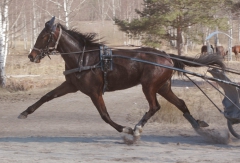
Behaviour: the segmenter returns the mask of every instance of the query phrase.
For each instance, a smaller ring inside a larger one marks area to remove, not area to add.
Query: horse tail
[[[172,58],[174,65],[174,67],[181,69],[183,69],[186,67],[184,66],[195,67],[199,67],[210,66],[210,65],[219,67],[224,71],[226,67],[225,66],[225,65],[221,56],[215,54],[207,55],[201,55],[197,58],[190,57],[184,56],[180,56],[173,54],[169,54]],[[176,58],[180,59],[182,60],[173,59]]]

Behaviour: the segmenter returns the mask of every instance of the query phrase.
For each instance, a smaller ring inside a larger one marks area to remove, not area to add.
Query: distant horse
[[[201,49],[201,55],[204,55],[208,53],[207,49],[207,45],[203,45]],[[209,53],[214,53],[214,49],[212,45],[210,45],[211,49],[210,48],[211,52]]]
[[[216,53],[222,57],[224,59],[226,55],[226,54],[225,50],[223,46],[217,46],[216,49]]]
[[[240,45],[236,45],[232,47],[232,51],[235,55],[236,61],[239,61]],[[228,54],[228,51],[225,53]]]
[[[173,74],[173,70],[168,68],[161,67],[141,62],[137,62],[127,58],[137,58],[149,62],[153,62],[162,65],[184,69],[184,65],[198,67],[203,64],[212,65],[217,65],[223,68],[225,67],[219,56],[213,55],[204,56],[197,58],[187,57],[164,53],[164,52],[149,48],[138,48],[136,51],[124,49],[111,50],[112,54],[119,57],[112,58],[112,70],[105,71],[106,66],[101,67],[102,44],[95,38],[95,34],[83,34],[75,30],[68,30],[60,24],[54,24],[54,16],[51,20],[45,23],[45,27],[40,33],[32,50],[28,56],[31,62],[40,63],[41,59],[55,50],[60,53],[65,63],[65,69],[66,79],[62,84],[42,97],[35,103],[29,107],[19,115],[20,120],[26,118],[43,104],[53,99],[64,95],[68,93],[72,93],[80,91],[90,97],[93,103],[97,109],[102,119],[114,128],[119,132],[127,133],[136,137],[140,136],[143,127],[147,122],[160,108],[156,95],[159,94],[171,103],[175,105],[182,112],[184,117],[190,122],[193,127],[197,129],[208,126],[205,122],[194,119],[190,113],[184,101],[178,98],[171,90],[171,78]],[[123,126],[118,124],[111,119],[108,113],[103,99],[104,87],[107,92],[126,89],[137,85],[142,84],[142,90],[149,104],[149,109],[146,113],[133,129],[130,127]],[[156,52],[164,56],[149,54],[149,52]],[[193,62],[201,63],[198,65],[194,64]],[[78,70],[72,73],[70,72],[76,69]],[[171,57],[176,57],[175,59],[171,59]],[[106,64],[104,60],[102,64]]]

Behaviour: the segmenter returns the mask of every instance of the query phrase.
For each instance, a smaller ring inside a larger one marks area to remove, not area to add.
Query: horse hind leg
[[[198,129],[201,127],[207,127],[209,126],[206,122],[194,119],[190,112],[185,103],[182,99],[180,99],[173,93],[171,89],[170,84],[168,84],[168,86],[163,87],[157,92],[168,101],[174,105],[181,111],[183,112],[183,116],[189,121],[193,128]]]

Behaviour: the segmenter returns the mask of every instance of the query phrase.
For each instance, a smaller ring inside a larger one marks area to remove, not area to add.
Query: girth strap
[[[105,91],[106,91],[108,83],[107,78],[107,74],[110,70],[111,72],[113,68],[112,63],[113,65],[112,60],[112,50],[110,49],[106,46],[100,46],[100,57],[101,65],[101,69],[103,73],[104,82],[103,93],[103,95]]]

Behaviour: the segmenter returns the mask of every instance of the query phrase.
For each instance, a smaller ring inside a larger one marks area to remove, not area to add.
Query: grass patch
[[[206,97],[196,87],[192,87],[187,89],[184,87],[180,87],[182,88],[172,88],[175,93],[179,98],[184,100],[190,112],[195,119],[197,119],[205,121],[208,123],[218,123],[227,125],[226,124],[226,120]],[[183,113],[176,107],[172,104],[170,103],[160,96],[158,100],[161,106],[161,109],[148,121],[150,122],[167,123],[173,124],[182,123],[188,123],[188,121],[183,117]],[[222,98],[220,94],[216,92],[213,88],[211,88],[206,85],[205,84],[203,89],[218,106],[219,108],[223,110],[222,102]]]
[[[59,85],[60,82],[61,84],[62,79],[57,78],[53,79],[55,78],[49,79],[51,78],[45,79],[44,79],[41,77],[36,77],[32,78],[8,78],[6,84],[6,90],[8,90],[10,92],[25,91],[29,91],[29,90],[45,88]]]

